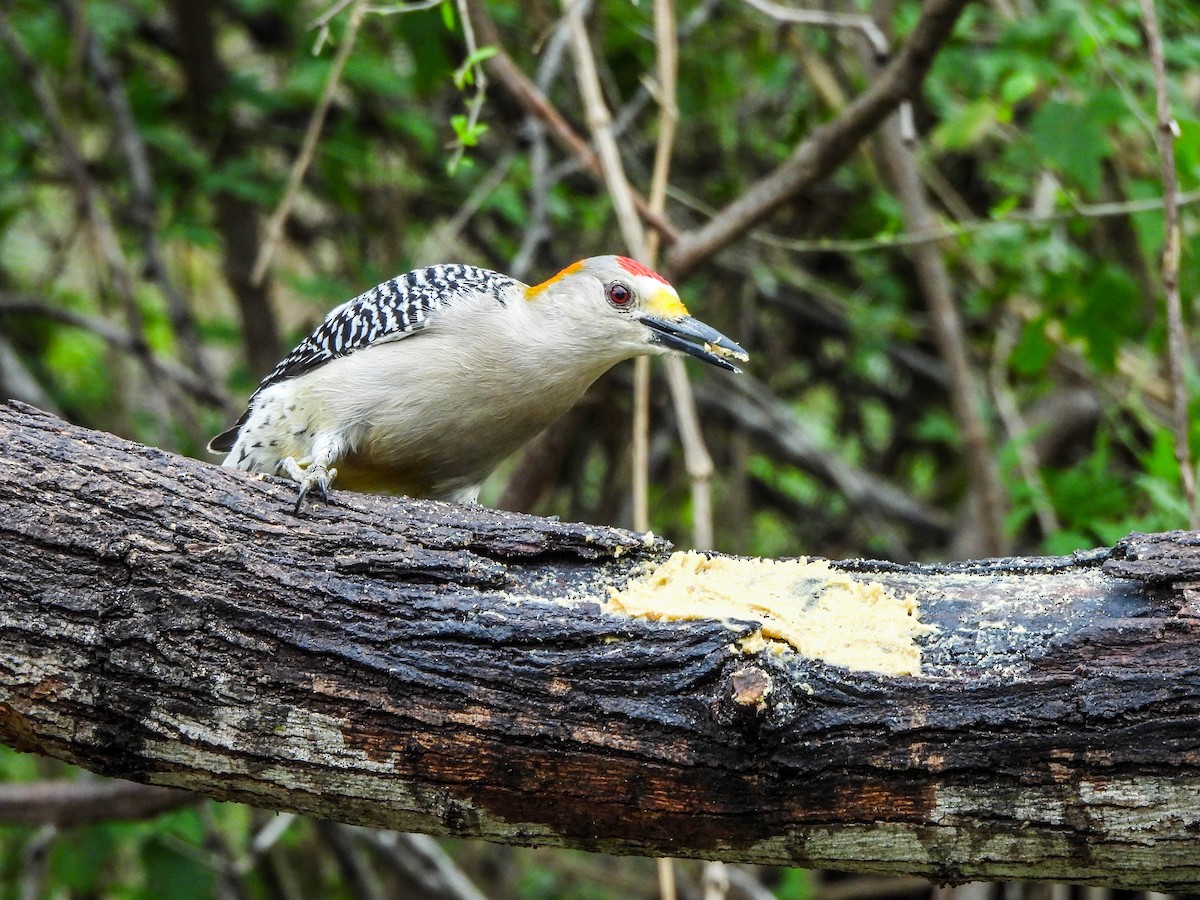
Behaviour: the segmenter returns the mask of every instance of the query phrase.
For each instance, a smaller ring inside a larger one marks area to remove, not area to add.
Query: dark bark
[[[854,561],[839,568],[921,596],[923,619],[939,627],[925,642],[922,674],[899,678],[852,671],[794,655],[746,654],[731,643],[753,626],[717,622],[653,623],[606,614],[594,600],[669,549],[634,533],[467,507],[346,494],[292,517],[293,486],[176,457],[11,404],[0,407],[0,741],[115,776],[348,822],[529,844],[924,875],[936,879],[1048,879],[1182,892],[1200,887],[1200,733],[1200,635],[1188,596],[1200,573],[1200,534],[1134,536],[1114,549],[1050,559],[1007,559],[935,567]]]

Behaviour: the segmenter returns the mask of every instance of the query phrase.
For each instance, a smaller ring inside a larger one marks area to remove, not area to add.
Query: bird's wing
[[[501,306],[509,302],[517,281],[499,273],[471,266],[452,264],[417,269],[382,283],[332,310],[318,327],[275,367],[261,383],[255,393],[283,379],[302,374],[332,360],[376,344],[398,340],[417,334],[436,320],[439,312],[468,296],[491,295]]]
[[[491,297],[502,306],[512,301],[521,285],[512,278],[490,270],[459,264],[446,264],[417,269],[384,282],[332,310],[315,330],[295,347],[261,382],[247,404],[247,411],[233,427],[212,440],[208,448],[218,453],[231,449],[241,427],[247,419],[254,400],[264,389],[283,380],[303,374],[333,360],[374,345],[400,340],[419,333],[437,321],[439,313],[459,301],[472,297]]]

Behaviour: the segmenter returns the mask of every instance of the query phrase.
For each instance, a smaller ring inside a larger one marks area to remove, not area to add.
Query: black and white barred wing
[[[214,438],[209,444],[210,451],[227,452],[233,447],[239,431],[247,420],[255,397],[266,388],[283,380],[304,374],[332,360],[349,355],[364,348],[407,338],[420,333],[437,319],[439,312],[465,296],[491,296],[501,305],[505,305],[519,286],[512,278],[493,271],[465,265],[440,265],[411,271],[385,282],[333,309],[316,329],[287,355],[262,381],[249,400],[247,411],[232,428]]]

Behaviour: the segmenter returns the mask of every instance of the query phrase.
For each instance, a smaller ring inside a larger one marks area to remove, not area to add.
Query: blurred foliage
[[[346,25],[340,14],[316,55],[318,4],[241,0],[199,5],[132,0],[47,3],[17,0],[2,11],[49,89],[86,168],[90,201],[70,175],[63,143],[28,73],[0,47],[0,387],[85,424],[193,455],[231,419],[257,380],[243,325],[258,313],[237,291],[231,261],[243,247],[222,204],[263,222],[277,204]],[[1007,496],[1006,532],[1014,552],[1063,552],[1187,523],[1167,420],[1166,339],[1158,265],[1163,233],[1160,198],[1152,81],[1137,0],[996,0],[973,4],[934,66],[915,109],[922,176],[944,234],[938,240],[965,322]],[[795,429],[823,455],[892,486],[949,525],[940,531],[903,524],[845,495],[827,474],[741,422],[722,373],[693,369],[716,467],[717,547],[742,553],[935,558],[972,553],[968,481],[946,379],[914,272],[903,209],[881,175],[878,146],[868,141],[833,177],[677,285],[694,312],[751,348],[754,390],[791,413]],[[465,115],[487,47],[468,60],[458,17],[446,2],[429,10],[365,17],[263,296],[278,316],[282,352],[344,298],[412,266],[452,260],[483,264],[535,282],[581,256],[622,250],[608,195],[493,86],[475,127]],[[670,216],[681,228],[695,227],[773,168],[869,81],[852,35],[782,27],[734,1],[680,0],[681,62]],[[213,896],[223,860],[243,858],[266,818],[235,806],[182,810],[149,823],[99,825],[54,836],[44,875],[49,896]],[[615,371],[592,391],[533,495],[532,511],[624,525],[629,519],[629,373]],[[598,2],[589,23],[631,178],[646,186],[656,137],[652,3]],[[445,843],[492,897],[654,897],[653,863]],[[1181,190],[1200,192],[1200,7],[1186,0],[1161,0]],[[555,65],[557,2],[489,3],[509,51],[583,134],[586,130],[569,61]],[[247,896],[287,895],[280,881],[288,867],[327,896],[347,896],[344,877],[313,823],[295,822],[275,849],[239,874]],[[653,530],[686,545],[692,510],[665,384],[656,375],[652,435]],[[154,177],[153,209],[139,208],[114,111],[84,49],[88,34],[105,52],[126,95]],[[188,341],[228,404],[214,407],[178,381],[149,374],[145,352],[188,363]],[[0,831],[0,898],[17,896],[34,830]],[[1183,298],[1196,297],[1199,232],[1189,193],[1183,211]],[[146,255],[146,217],[192,322],[182,325]],[[61,775],[66,768],[0,750],[0,781]],[[89,203],[110,220],[134,291],[124,297]],[[807,900],[811,886],[801,872],[764,875],[779,896]],[[919,15],[919,0],[894,0],[891,25],[901,40]],[[52,311],[104,321],[133,340],[127,347]],[[466,152],[451,174],[446,167],[456,143]],[[484,494],[498,499],[509,465]]]

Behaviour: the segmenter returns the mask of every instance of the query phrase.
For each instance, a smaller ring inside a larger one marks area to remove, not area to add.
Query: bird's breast
[[[492,339],[464,342],[434,332],[360,351],[315,370],[307,389],[313,404],[326,411],[322,418],[351,423],[350,452],[339,464],[339,483],[354,489],[433,496],[446,494],[434,485],[478,483],[504,459],[570,408],[601,372],[557,365],[500,333]]]

